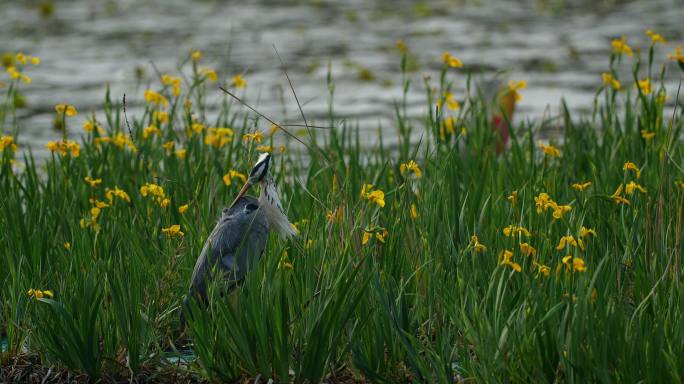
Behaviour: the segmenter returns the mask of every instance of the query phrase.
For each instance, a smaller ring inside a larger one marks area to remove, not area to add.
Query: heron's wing
[[[212,243],[212,239],[214,239],[221,228],[221,221],[215,227],[205,242],[199,257],[198,258],[194,267],[191,279],[190,291],[194,293],[199,294],[202,298],[206,298],[206,286],[207,282],[210,278],[212,268],[215,263],[215,259],[209,256],[214,254],[213,250],[214,246]]]
[[[226,278],[235,281],[241,280],[263,252],[267,238],[268,232],[267,224],[263,215],[246,216],[238,214],[221,217],[223,218],[216,226],[205,243],[194,269],[191,282],[191,290],[199,293],[202,297],[206,297],[206,282],[211,278],[210,274],[213,267],[218,263],[218,267],[227,274]]]
[[[215,246],[212,250],[213,257],[222,262],[219,265],[222,270],[228,274],[227,279],[237,281],[243,279],[246,274],[253,266],[263,252],[267,238],[268,228],[263,215],[255,215],[245,216],[239,215],[230,221],[230,225],[217,233],[216,239]]]
[[[235,250],[236,257],[233,261],[238,269],[237,276],[238,280],[244,278],[245,274],[253,268],[265,249],[269,229],[264,215],[260,213],[251,217],[248,221],[248,230],[243,242]],[[223,261],[227,260],[224,256]]]

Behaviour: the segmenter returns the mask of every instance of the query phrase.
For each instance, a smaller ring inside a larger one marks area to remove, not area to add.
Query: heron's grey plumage
[[[257,262],[264,250],[268,236],[269,226],[265,216],[259,207],[259,201],[251,196],[242,196],[231,208],[224,208],[220,219],[206,241],[199,257],[196,262],[192,276],[190,290],[190,294],[206,300],[208,283],[211,279],[212,270],[220,272],[230,285],[233,285],[244,278],[246,274]]]
[[[270,153],[261,153],[248,178],[230,208],[224,209],[221,218],[205,243],[193,271],[189,295],[184,300],[185,312],[189,311],[188,297],[195,297],[206,303],[207,295],[207,285],[212,278],[211,274],[215,271],[221,274],[227,281],[229,287],[235,286],[257,262],[264,250],[270,228],[274,230],[283,238],[289,238],[295,236],[297,232],[285,214],[272,176],[271,157]],[[260,184],[261,189],[259,199],[244,194],[255,184]],[[180,323],[184,324],[183,312]]]

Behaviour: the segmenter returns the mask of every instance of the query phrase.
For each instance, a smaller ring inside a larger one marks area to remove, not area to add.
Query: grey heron
[[[296,231],[284,212],[272,174],[271,154],[262,153],[251,171],[247,180],[230,207],[223,209],[220,219],[205,242],[200,255],[196,262],[193,272],[188,296],[184,300],[185,311],[189,311],[188,302],[190,295],[206,303],[208,282],[212,279],[212,270],[219,272],[227,281],[230,290],[254,267],[264,250],[269,231],[273,229],[284,239],[296,236]],[[257,183],[260,187],[259,199],[246,195],[249,189]],[[183,313],[180,322],[184,323]]]

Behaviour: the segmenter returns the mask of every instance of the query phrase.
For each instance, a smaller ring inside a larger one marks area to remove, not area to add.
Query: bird
[[[480,80],[477,84],[477,88],[480,95],[488,104],[492,111],[491,124],[491,130],[495,134],[497,155],[501,155],[506,149],[509,141],[510,133],[509,121],[511,123],[515,111],[517,102],[516,91],[506,84],[506,80],[509,75],[505,72],[497,72],[492,78]]]
[[[190,313],[189,300],[192,296],[204,305],[207,301],[207,287],[212,278],[212,271],[218,271],[226,281],[228,291],[234,289],[237,285],[256,264],[263,253],[270,229],[276,231],[283,240],[296,236],[297,232],[285,213],[276,187],[272,172],[272,156],[268,153],[262,153],[253,167],[245,183],[230,206],[222,210],[221,217],[205,242],[193,270],[188,294],[183,301],[185,312]],[[259,199],[245,194],[255,185],[260,185]],[[184,314],[181,310],[181,325],[185,324]]]
[[[515,96],[515,92],[508,88],[502,88],[498,93],[495,100],[496,104],[493,117],[492,118],[492,129],[497,135],[497,154],[501,154],[508,144],[510,133],[509,122],[512,121],[515,110],[517,100]]]

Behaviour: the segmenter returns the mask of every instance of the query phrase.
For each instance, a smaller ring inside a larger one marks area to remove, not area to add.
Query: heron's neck
[[[270,228],[276,230],[282,238],[287,238],[296,235],[296,231],[286,216],[273,180],[271,176],[268,174],[261,184],[261,189],[259,199],[260,207],[265,214]]]

